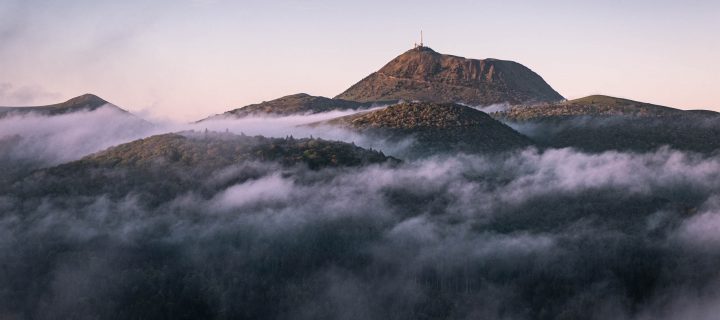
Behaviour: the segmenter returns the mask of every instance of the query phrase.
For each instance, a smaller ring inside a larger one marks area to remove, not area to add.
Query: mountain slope
[[[128,112],[120,108],[111,104],[105,100],[93,94],[84,94],[61,103],[43,106],[21,107],[0,107],[0,118],[12,115],[30,114],[47,115],[57,115],[83,111],[92,111],[106,105],[123,112]]]
[[[403,139],[413,137],[417,142],[417,147],[420,154],[432,154],[440,152],[488,152],[501,151],[528,146],[532,144],[531,140],[480,111],[460,105],[448,103],[444,104],[431,103],[409,102],[390,106],[381,110],[351,115],[330,120],[324,124],[340,126],[364,133],[392,139]]]
[[[600,152],[608,150],[633,151],[643,152],[666,146],[681,150],[701,152],[711,152],[720,149],[720,114],[712,111],[702,110],[688,111],[625,99],[596,95],[574,100],[552,104],[529,106],[516,106],[504,111],[493,113],[493,117],[509,124],[539,142],[551,147],[572,147],[591,152]]]
[[[379,70],[371,74],[335,98],[363,102],[389,100],[413,100],[444,103],[449,102],[476,105],[485,105],[508,102],[514,104],[531,101],[542,102],[563,100],[563,97],[554,90],[535,72],[516,62],[491,59],[479,60],[441,54],[426,47],[420,47],[410,50],[395,58]]]
[[[212,116],[201,121],[212,119],[227,118],[238,118],[256,115],[257,116],[285,116],[297,114],[311,114],[331,111],[336,110],[354,110],[372,107],[373,103],[365,103],[338,99],[334,99],[318,96],[312,96],[304,93],[300,93],[282,97],[280,98],[231,110],[219,115]]]

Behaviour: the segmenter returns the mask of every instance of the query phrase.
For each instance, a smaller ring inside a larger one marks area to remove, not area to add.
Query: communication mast
[[[414,46],[416,48],[422,48],[424,46],[423,41],[423,32],[424,31],[420,30],[420,43],[415,43]]]

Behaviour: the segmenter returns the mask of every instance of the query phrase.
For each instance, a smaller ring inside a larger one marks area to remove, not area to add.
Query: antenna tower
[[[423,41],[423,33],[421,29],[420,31],[420,43],[415,43],[414,47],[417,48],[422,48],[424,46]]]

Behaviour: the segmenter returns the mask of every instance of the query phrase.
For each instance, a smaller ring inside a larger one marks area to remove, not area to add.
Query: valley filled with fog
[[[714,153],[693,153],[666,146],[643,152],[624,151],[582,152],[572,148],[527,147],[499,153],[441,153],[419,157],[410,151],[418,145],[414,138],[388,140],[337,127],[311,124],[355,113],[347,111],[288,116],[215,119],[191,124],[152,124],[128,114],[101,107],[93,111],[50,116],[23,115],[0,118],[0,144],[3,187],[0,202],[0,316],[8,318],[129,318],[430,319],[434,318],[559,319],[711,319],[718,313],[720,245],[720,158]],[[305,157],[293,162],[269,160],[264,154],[227,164],[213,147],[189,160],[182,151],[228,139],[266,153],[251,136],[278,137],[269,144],[301,148],[303,157],[323,149],[342,161],[311,168]],[[171,132],[178,132],[176,158],[132,149],[137,140]],[[335,139],[382,155],[355,152],[343,158],[334,150],[361,150],[329,144]],[[120,159],[127,155],[147,154],[148,159]],[[126,149],[105,149],[130,142]],[[353,161],[360,156],[376,161]]]

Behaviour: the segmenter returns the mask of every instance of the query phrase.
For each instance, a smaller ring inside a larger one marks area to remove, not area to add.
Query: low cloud
[[[5,106],[21,106],[34,105],[39,103],[44,104],[48,101],[53,101],[58,99],[62,96],[59,93],[50,91],[38,85],[25,85],[17,87],[10,83],[4,82],[6,83],[0,83],[0,105]]]
[[[308,124],[350,114],[354,111],[337,111],[317,114],[280,117],[251,117],[236,119],[222,119],[189,124],[166,122],[152,124],[109,106],[86,112],[79,112],[61,115],[45,116],[31,113],[0,118],[0,148],[3,152],[0,156],[0,166],[11,167],[24,162],[23,168],[35,168],[46,167],[79,159],[112,146],[157,134],[187,130],[203,131],[208,130],[223,132],[228,131],[236,134],[259,135],[270,137],[282,137],[293,136],[297,138],[313,137],[354,143],[360,146],[384,151],[388,154],[402,156],[414,142],[410,139],[399,141],[388,141],[375,137],[370,137],[332,126],[304,126]]]
[[[212,175],[185,179],[190,187],[169,195],[119,178],[115,183],[120,196],[97,192],[76,196],[23,193],[43,184],[41,178],[18,180],[13,191],[0,196],[0,313],[0,317],[58,318],[155,317],[316,319],[321,318],[366,319],[482,318],[505,319],[646,319],[711,318],[717,311],[718,224],[720,180],[720,158],[663,148],[647,153],[609,152],[590,154],[570,149],[528,149],[497,155],[445,155],[405,161],[401,164],[315,170],[259,162],[240,163],[216,170]],[[256,118],[155,126],[145,131],[117,124],[115,115],[102,111],[48,118],[28,116],[0,126],[3,136],[21,135],[27,158],[44,155],[48,159],[72,159],[114,144],[161,132],[187,129],[224,131],[282,137],[288,135],[344,139],[383,147],[381,142],[333,128],[311,128],[298,125],[336,116],[340,113],[266,119]],[[112,168],[95,174],[118,175]],[[193,173],[166,171],[164,176]]]
[[[487,105],[469,105],[461,103],[459,104],[470,107],[477,110],[487,113],[491,113],[504,111],[509,110],[511,106],[510,103],[505,102],[507,103],[499,103]]]
[[[217,196],[215,200],[217,205],[222,208],[227,210],[252,204],[259,205],[273,202],[286,200],[292,188],[292,182],[281,178],[277,173],[263,178],[232,186]]]
[[[10,151],[2,156],[20,161],[26,160],[38,161],[46,165],[53,165],[78,159],[83,156],[122,143],[127,142],[161,132],[164,128],[155,127],[140,119],[119,111],[112,107],[102,107],[93,111],[87,112],[81,112],[52,116],[44,116],[31,113],[24,115],[11,116],[0,119],[0,139],[15,136],[19,138],[16,144],[10,147]]]

